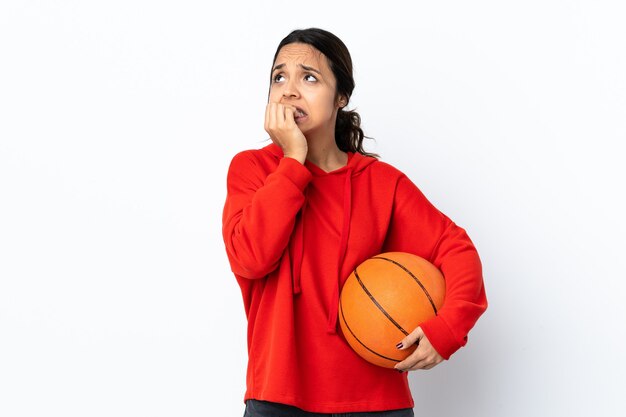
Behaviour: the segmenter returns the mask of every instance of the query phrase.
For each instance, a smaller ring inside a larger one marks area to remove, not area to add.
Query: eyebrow
[[[303,69],[309,71],[315,72],[321,75],[322,75],[320,71],[312,67],[306,66],[302,64],[297,64]],[[275,66],[272,71],[272,73],[279,69],[283,68],[285,65],[284,63]]]

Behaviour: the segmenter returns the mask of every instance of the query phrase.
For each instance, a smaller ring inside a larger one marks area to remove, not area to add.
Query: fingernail
[[[403,345],[402,346],[402,342],[401,342],[397,344],[396,347],[397,349],[401,349]]]

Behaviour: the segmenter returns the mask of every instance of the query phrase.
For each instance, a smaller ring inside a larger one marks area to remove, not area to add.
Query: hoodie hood
[[[342,225],[339,249],[337,254],[338,260],[337,285],[333,287],[333,293],[330,300],[327,332],[336,333],[340,286],[342,281],[341,270],[345,258],[350,230],[352,206],[352,179],[357,176],[377,159],[357,153],[348,152],[348,161],[345,166],[327,173],[307,159],[304,164],[314,177],[334,175],[344,176],[344,191]],[[305,201],[296,218],[296,224],[293,238],[293,242],[290,246],[291,272],[293,287],[293,293],[297,296],[301,291],[300,280],[305,238],[304,218],[307,206],[307,187],[304,191]],[[282,149],[277,145],[273,143],[262,148],[270,153],[279,161],[284,155]]]

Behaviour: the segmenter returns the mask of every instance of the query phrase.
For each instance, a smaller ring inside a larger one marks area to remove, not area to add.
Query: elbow
[[[261,261],[255,258],[245,259],[235,256],[228,251],[228,256],[232,272],[241,277],[248,279],[260,279],[264,278],[272,272],[278,267],[278,261],[271,262],[269,261]]]
[[[271,245],[260,244],[258,239],[251,238],[245,234],[227,233],[225,228],[224,233],[224,239],[228,258],[230,263],[231,269],[236,275],[249,279],[260,279],[265,277],[278,267],[282,253],[278,253],[268,250]]]
[[[265,278],[269,274],[276,269],[275,266],[271,266],[263,268],[256,265],[253,266],[245,267],[240,266],[231,268],[235,274],[241,277],[252,280]]]

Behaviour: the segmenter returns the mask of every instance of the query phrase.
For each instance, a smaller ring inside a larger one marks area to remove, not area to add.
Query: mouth
[[[301,108],[297,107],[296,108],[296,112],[295,110],[294,117],[295,119],[299,119],[303,118],[307,116],[306,112],[304,112]]]

